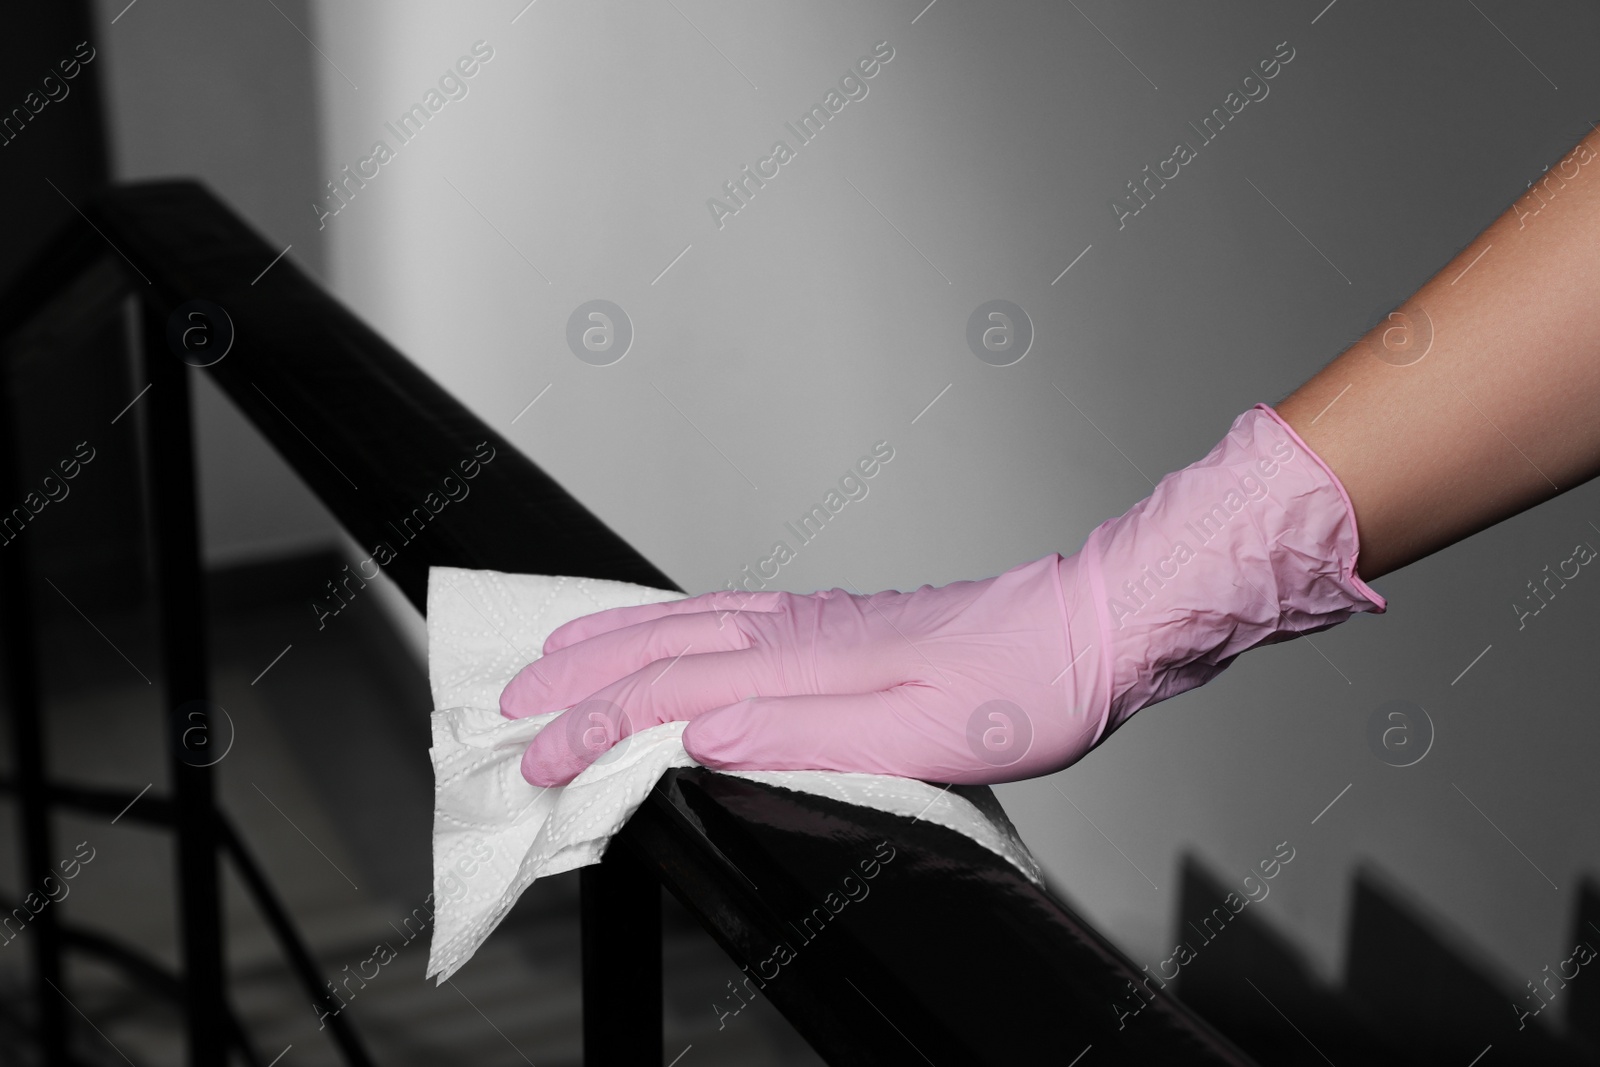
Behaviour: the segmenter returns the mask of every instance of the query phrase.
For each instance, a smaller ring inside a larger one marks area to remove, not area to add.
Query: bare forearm
[[[1586,481],[1600,472],[1600,133],[1591,133],[1535,187],[1540,199],[1521,199],[1386,320],[1275,408],[1338,475],[1352,500],[1361,541],[1359,572],[1367,581],[1388,573]]]

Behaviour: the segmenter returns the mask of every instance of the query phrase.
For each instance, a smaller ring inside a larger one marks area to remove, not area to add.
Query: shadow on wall
[[[1248,901],[1190,854],[1183,861],[1173,955],[1146,968],[1153,977],[1112,1007],[1127,1028],[1137,1026],[1139,1006],[1168,988],[1264,1064],[1356,1062],[1373,1065],[1445,1062],[1468,1064],[1492,1046],[1500,1063],[1600,1064],[1600,884],[1589,878],[1580,887],[1566,959],[1555,960],[1514,990],[1463,937],[1447,933],[1393,882],[1372,867],[1356,871],[1343,985],[1335,987],[1319,981],[1296,947],[1249,909]]]

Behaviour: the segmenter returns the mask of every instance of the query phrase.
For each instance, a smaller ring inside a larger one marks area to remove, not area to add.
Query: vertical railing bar
[[[629,1067],[664,1063],[661,888],[655,874],[625,847],[610,847],[600,863],[580,870],[583,1046],[585,1067]]]
[[[5,701],[9,705],[21,828],[23,892],[45,892],[44,879],[50,873],[51,827],[46,754],[38,673],[40,663],[25,537],[0,545],[0,630],[4,630]],[[62,938],[56,908],[44,907],[27,925],[32,934],[31,954],[38,1031],[43,1061],[49,1067],[67,1064],[66,1009],[62,992]],[[16,480],[21,451],[20,430],[12,405],[10,367],[0,368],[0,499],[8,503],[22,499]]]
[[[355,1067],[373,1067],[373,1063],[352,1023],[342,1015],[343,1004],[320,986],[316,962],[300,937],[287,911],[275,895],[262,870],[229,820],[219,815],[219,831],[222,845],[234,861],[239,875],[277,939],[290,968],[308,994],[308,1004],[321,1006],[318,1029],[328,1028],[344,1062]]]
[[[227,1060],[225,973],[214,786],[211,767],[202,760],[184,761],[184,736],[209,736],[209,715],[205,704],[208,694],[208,648],[187,366],[166,348],[164,317],[147,301],[140,308],[143,364],[152,387],[140,415],[152,504],[150,520],[157,608],[162,651],[166,733],[173,799],[176,810],[178,903],[181,973],[184,984],[188,1061],[191,1067],[211,1067]]]

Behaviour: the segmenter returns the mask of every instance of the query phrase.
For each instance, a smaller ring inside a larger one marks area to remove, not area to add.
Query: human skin
[[[1591,132],[1520,199],[1404,304],[1364,337],[1274,408],[1335,473],[1350,496],[1360,536],[1359,575],[1369,582],[1600,475],[1600,132]],[[1405,344],[1418,344],[1431,322],[1432,344],[1421,359],[1406,366]]]

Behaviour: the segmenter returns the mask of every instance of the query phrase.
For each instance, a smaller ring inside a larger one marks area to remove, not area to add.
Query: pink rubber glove
[[[1162,479],[1150,497],[1095,529],[1075,556],[1052,554],[989,579],[862,596],[836,589],[810,594],[725,591],[655,605],[607,610],[571,621],[549,635],[542,658],[523,669],[501,694],[502,714],[519,717],[571,708],[537,735],[521,761],[524,777],[537,786],[563,785],[622,737],[662,722],[690,720],[682,739],[691,757],[716,769],[816,769],[881,773],[952,783],[995,783],[1050,773],[1073,763],[1135,712],[1213,679],[1244,650],[1329,628],[1358,611],[1383,613],[1386,602],[1354,573],[1359,547],[1351,503],[1334,474],[1270,407],[1259,403],[1236,418],[1228,434],[1205,458]]]

